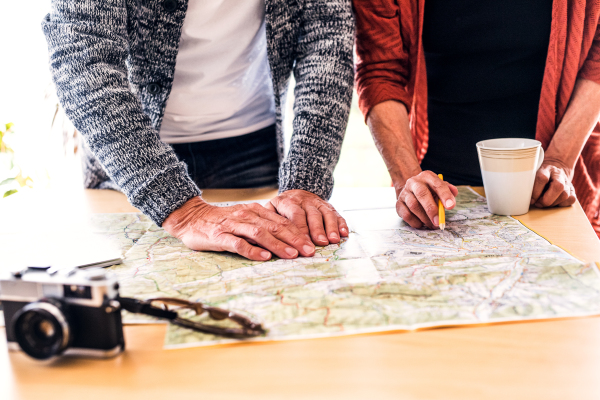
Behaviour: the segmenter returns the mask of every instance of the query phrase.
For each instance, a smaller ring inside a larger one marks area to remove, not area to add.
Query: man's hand
[[[446,209],[453,209],[456,203],[455,197],[458,193],[457,187],[442,180],[435,174],[431,171],[424,171],[407,180],[404,186],[396,189],[397,193],[397,198],[396,209],[399,216],[412,227],[416,228],[420,228],[424,225],[432,229],[439,228],[438,212],[439,210],[437,199],[441,199]]]
[[[329,203],[318,196],[310,192],[302,190],[289,190],[272,199],[266,206],[267,209],[274,211],[293,222],[304,234],[309,235],[314,243],[323,246],[333,243],[339,243],[341,236],[347,237],[349,232],[346,222]]]
[[[458,193],[457,187],[441,180],[437,175],[430,171],[422,171],[419,164],[413,144],[409,122],[408,112],[405,105],[396,101],[388,100],[375,105],[370,111],[367,121],[375,142],[385,162],[395,187],[397,199],[396,209],[399,216],[412,227],[420,228],[424,225],[432,229],[439,227],[437,198],[441,199],[446,208],[451,210],[455,205],[455,197]]]
[[[273,254],[281,258],[289,259],[296,258],[299,254],[303,256],[312,256],[315,252],[315,247],[308,237],[289,220],[257,204],[238,205],[230,207],[218,207],[207,204],[198,196],[187,201],[183,206],[171,213],[163,223],[163,228],[170,234],[183,241],[185,245],[194,250],[227,251],[239,254],[251,260],[262,261],[269,260]]]
[[[569,206],[575,203],[576,199],[575,191],[571,182],[572,170],[559,160],[546,158],[537,172],[532,193],[531,203],[536,207],[541,208],[557,206]]]

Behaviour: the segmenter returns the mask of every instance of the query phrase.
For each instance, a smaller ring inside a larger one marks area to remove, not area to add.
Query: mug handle
[[[543,162],[545,153],[541,145],[540,144],[539,151],[539,156],[538,163],[536,168],[536,172],[540,168]]]

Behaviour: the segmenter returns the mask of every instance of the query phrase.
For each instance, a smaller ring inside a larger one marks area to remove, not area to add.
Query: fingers
[[[254,208],[259,217],[263,218],[282,225],[286,227],[294,234],[298,236],[305,236],[309,239],[308,235],[301,231],[299,227],[287,218],[276,213],[276,211],[271,211],[267,209],[261,207],[257,204],[258,207]],[[271,205],[273,209],[275,208]]]
[[[542,167],[537,171],[534,183],[534,187],[533,190],[530,204],[534,204],[537,203],[544,190],[550,179],[550,172],[546,167]]]
[[[315,214],[311,208],[311,217],[309,221],[309,227],[312,237],[316,236],[321,239],[324,232],[327,238],[319,241],[325,245],[325,240],[329,243],[336,244],[340,242],[342,236],[347,237],[349,234],[349,230],[345,220],[332,206],[324,202],[315,206],[315,207],[321,215],[321,221],[316,212]],[[322,231],[324,227],[325,232]]]
[[[274,198],[271,202],[279,214],[291,220],[300,230],[308,235],[314,243],[322,246],[326,246],[330,243],[339,243],[342,237],[347,237],[349,234],[349,229],[346,222],[329,203],[318,196],[312,193],[302,190],[289,190]]]
[[[449,187],[450,185],[442,180],[436,175],[430,171],[426,171],[423,173],[425,182],[431,190],[437,197],[437,198],[441,199],[443,204],[446,209],[450,209],[454,208],[455,204],[455,197],[458,192],[457,188],[452,185],[454,192]],[[438,206],[435,203],[436,213],[437,213]],[[428,209],[424,207],[426,210]]]
[[[562,203],[568,199],[569,197],[569,190],[568,183],[567,185],[563,191],[561,191],[557,198],[554,201],[550,206],[550,207],[557,206],[557,205]]]
[[[565,180],[565,189],[558,197],[551,206],[556,206],[563,207],[570,206],[576,202],[576,196],[575,191],[571,183]]]
[[[313,240],[313,242],[322,246],[325,246],[329,244],[323,222],[323,217],[320,211],[316,207],[312,206],[306,206],[305,209],[310,235]]]
[[[412,214],[413,214],[419,219],[421,223],[431,229],[434,229],[434,225],[432,221],[426,212],[417,198],[410,192],[405,194],[404,198],[404,202]],[[437,217],[438,210],[436,206],[436,213],[435,217]]]
[[[231,225],[231,232],[236,235],[244,237],[249,241],[254,242],[272,252],[281,258],[293,258],[297,257],[299,253],[304,256],[310,256],[314,255],[315,247],[308,237],[297,228],[291,221],[264,208],[259,205],[249,205],[250,210],[244,209],[234,212],[232,215],[245,223]]]
[[[340,235],[344,237],[348,237],[349,235],[349,229],[345,219],[338,214],[337,213],[338,219],[338,224]]]
[[[263,207],[266,209],[272,212],[276,213],[277,211],[273,204],[270,202],[269,202]]]
[[[323,217],[328,238],[330,243],[340,243],[340,233],[339,220],[343,218],[332,208],[322,205],[319,209]]]
[[[271,203],[275,209],[277,213],[291,221],[306,237],[310,239],[309,229],[307,221],[307,217],[305,212],[300,205],[294,203],[282,201],[278,198],[273,199]]]
[[[565,207],[573,205],[576,201],[577,199],[575,191],[572,185],[570,185],[569,188],[569,195],[567,199],[556,205],[560,207]]]
[[[540,208],[559,206],[569,206],[575,203],[576,199],[576,195],[573,187],[563,167],[552,165],[544,165],[537,171],[532,196],[531,203]]]
[[[285,219],[285,223],[263,223],[261,224],[269,234],[278,240],[291,246],[299,252],[303,256],[313,256],[315,253],[315,247],[311,240],[303,233],[289,220]],[[286,252],[294,257],[288,250]]]
[[[422,227],[423,223],[418,217],[414,215],[408,207],[403,201],[399,199],[396,205],[396,209],[399,216],[407,223],[412,227],[417,229]]]
[[[288,214],[287,212],[286,215],[293,224],[305,235],[310,239],[309,224],[308,226],[307,216],[306,212],[301,207],[297,206],[293,206]]]
[[[320,204],[319,207],[313,206],[306,206],[307,219],[311,236],[314,242],[324,246],[331,243],[336,244],[340,242],[341,236],[348,237],[349,231],[345,219],[338,214],[333,208],[325,204]]]
[[[452,193],[455,198],[458,194],[458,188],[455,186],[447,182],[448,187]]]
[[[258,261],[265,261],[271,259],[271,253],[268,251],[259,247],[254,246],[250,245],[247,241],[239,237],[235,236],[231,234],[223,234],[223,239],[222,250],[227,251],[238,254],[242,256],[251,260]]]
[[[549,207],[555,204],[557,200],[564,201],[568,198],[568,193],[564,193],[570,185],[561,170],[553,167],[550,171],[549,182],[546,186],[545,192],[539,197],[535,203],[535,207]],[[564,194],[565,194],[564,198],[558,199]]]
[[[413,181],[410,185],[408,189],[414,195],[420,206],[425,212],[429,220],[426,225],[431,228],[438,225],[433,222],[438,217],[439,207],[427,185],[419,181]],[[418,208],[415,203],[412,207],[407,203],[410,209],[413,213],[417,214]]]
[[[232,226],[231,233],[238,237],[251,240],[260,246],[281,258],[286,259],[296,258],[300,252],[289,245],[273,236],[268,230],[254,224],[239,223]]]

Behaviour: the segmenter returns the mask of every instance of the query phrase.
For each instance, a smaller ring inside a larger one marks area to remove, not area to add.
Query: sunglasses
[[[232,338],[249,338],[263,335],[267,332],[262,328],[261,324],[256,323],[244,316],[227,310],[215,307],[207,306],[199,302],[191,302],[186,300],[175,298],[155,298],[144,301],[131,298],[120,298],[120,303],[125,310],[135,313],[140,313],[168,319],[174,324],[197,331]],[[177,311],[181,310],[192,310],[198,316],[207,313],[210,318],[217,321],[229,320],[237,324],[238,328],[223,327],[196,322],[189,319],[180,317]]]

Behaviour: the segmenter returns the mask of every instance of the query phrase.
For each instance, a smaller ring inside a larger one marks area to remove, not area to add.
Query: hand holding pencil
[[[396,211],[401,218],[412,227],[417,228],[427,227],[430,229],[445,228],[445,210],[453,209],[456,203],[455,197],[458,193],[458,189],[453,185],[445,181],[439,176],[431,171],[422,171],[416,175],[410,177],[405,181],[394,181],[394,185],[397,195]]]

